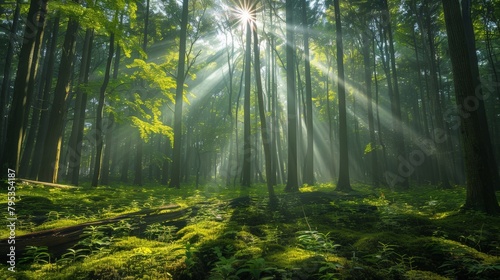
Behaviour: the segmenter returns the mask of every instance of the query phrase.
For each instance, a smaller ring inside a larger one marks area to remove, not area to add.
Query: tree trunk
[[[432,27],[431,17],[427,1],[425,4],[426,14],[427,40],[429,48],[429,54],[428,58],[429,62],[430,81],[429,82],[431,93],[431,103],[433,111],[435,123],[437,127],[434,131],[434,140],[437,144],[436,156],[438,168],[438,172],[440,180],[440,184],[442,188],[451,188],[446,169],[448,163],[445,158],[445,152],[448,148],[447,142],[437,138],[443,135],[447,138],[448,137],[441,108],[439,97],[439,87],[438,76],[435,57],[436,57],[435,45]]]
[[[14,87],[14,93],[11,108],[9,114],[6,136],[7,135],[5,147],[7,147],[2,156],[1,164],[4,169],[9,168],[18,171],[19,167],[22,144],[25,135],[25,112],[30,108],[27,108],[28,90],[28,84],[33,77],[30,76],[35,54],[38,50],[35,50],[35,43],[37,34],[43,31],[44,22],[46,13],[47,1],[31,0],[27,18],[29,24],[26,24],[23,37],[24,39],[19,56],[19,60]]]
[[[137,132],[136,141],[136,152],[134,168],[134,185],[139,185],[140,187],[143,183],[142,175],[142,171],[143,167],[142,168],[143,150],[143,141],[139,133],[140,132]]]
[[[295,64],[295,51],[294,18],[295,0],[286,0],[286,66],[287,100],[288,139],[288,154],[287,177],[287,183],[285,189],[288,192],[298,192],[297,160],[297,114],[296,97]]]
[[[336,34],[337,56],[338,80],[339,118],[339,176],[337,187],[337,190],[342,191],[351,191],[349,171],[348,137],[347,132],[347,119],[346,106],[345,85],[345,81],[343,57],[344,56],[343,49],[342,30],[339,4],[339,0],[334,0]]]
[[[314,148],[313,125],[312,87],[311,82],[310,64],[309,41],[309,26],[307,18],[307,14],[308,0],[302,0],[302,17],[304,32],[304,43],[305,83],[306,107],[306,115],[307,141],[307,145],[304,166],[304,170],[303,179],[304,183],[310,185],[314,185],[315,181],[314,172]]]
[[[362,34],[362,44],[364,68],[365,91],[367,103],[368,122],[370,145],[370,149],[369,154],[371,166],[370,170],[372,183],[375,187],[378,186],[379,180],[379,174],[377,152],[377,143],[376,139],[375,130],[373,110],[372,85],[372,74],[370,54],[370,50],[371,42],[373,39],[368,30]]]
[[[188,13],[188,0],[183,0],[181,24],[180,37],[179,59],[178,60],[177,78],[175,102],[174,123],[174,141],[173,160],[172,173],[169,187],[180,188],[181,161],[182,161],[181,155],[182,143],[182,107],[185,75],[186,45],[187,35]]]
[[[64,121],[66,113],[66,101],[68,96],[70,85],[70,78],[73,66],[77,33],[79,25],[77,19],[70,18],[62,48],[63,50],[59,67],[59,76],[56,85],[53,104],[52,104],[49,122],[50,124],[50,130],[45,139],[45,147],[43,153],[43,163],[40,168],[39,177],[41,181],[44,181],[56,183],[58,178],[60,151],[62,142]]]
[[[34,147],[41,113],[40,109],[42,101],[43,91],[43,83],[46,79],[47,72],[42,71],[42,76],[38,79],[38,68],[40,56],[40,49],[44,48],[47,50],[49,43],[49,37],[44,35],[42,44],[42,32],[37,33],[37,40],[35,46],[35,50],[39,50],[35,54],[33,61],[34,65],[32,67],[30,75],[32,78],[28,86],[28,94],[32,96],[28,100],[27,108],[33,107],[31,120],[29,117],[29,108],[25,113],[25,121],[24,127],[29,129],[25,140],[23,140],[24,144],[24,148],[22,154],[19,173],[18,175],[24,178],[28,176]],[[43,70],[46,70],[48,64],[43,60]],[[39,84],[35,94],[35,82]],[[30,105],[34,102],[34,106]],[[28,119],[30,123],[28,126]]]
[[[250,186],[251,182],[252,151],[251,139],[251,132],[250,105],[251,79],[251,24],[249,19],[246,23],[246,45],[245,50],[244,87],[244,137],[242,174],[241,185],[246,187]]]
[[[110,77],[111,66],[114,53],[114,35],[113,31],[110,35],[110,39],[108,57],[106,65],[103,83],[100,89],[97,108],[96,113],[96,125],[95,123],[96,133],[95,137],[96,143],[96,153],[94,165],[94,171],[91,184],[92,187],[97,187],[99,182],[100,175],[101,169],[101,160],[103,147],[104,143],[103,138],[103,127],[102,122],[104,110],[104,104],[105,94],[107,87],[109,83]]]
[[[475,96],[475,84],[471,61],[463,58],[469,57],[469,50],[467,46],[462,16],[460,10],[460,5],[458,0],[442,0],[443,7],[448,38],[449,50],[452,66],[457,104],[460,111],[465,114],[460,118],[461,134],[464,150],[466,168],[467,186],[466,202],[463,209],[472,209],[486,212],[487,213],[496,213],[500,212],[500,208],[494,191],[493,178],[489,164],[487,152],[484,141],[481,137],[485,126],[480,123],[479,113],[475,105],[483,103],[482,96]],[[467,110],[472,108],[476,110]]]
[[[0,95],[0,158],[2,157],[5,146],[3,145],[6,138],[6,128],[8,119],[7,116],[9,112],[7,110],[7,105],[9,98],[11,78],[12,61],[14,56],[15,39],[19,25],[21,1],[17,0],[16,3],[16,7],[13,16],[13,20],[12,25],[9,32],[9,43],[7,47],[1,90]]]
[[[75,106],[72,124],[72,129],[69,141],[67,158],[68,162],[68,176],[73,185],[78,185],[80,172],[81,160],[81,156],[85,119],[85,113],[87,105],[87,92],[83,87],[88,84],[91,58],[92,45],[94,33],[93,29],[87,29],[86,32],[82,52],[82,57],[79,74],[78,82],[78,86],[76,90],[76,97]]]
[[[54,18],[51,38],[46,59],[47,66],[45,71],[46,75],[43,90],[43,95],[40,110],[40,118],[38,126],[38,132],[36,136],[36,141],[34,149],[35,152],[31,161],[31,166],[29,172],[29,178],[37,179],[39,170],[42,163],[42,158],[46,134],[47,134],[49,117],[49,110],[51,102],[51,96],[52,84],[55,60],[55,55],[57,47],[57,42],[59,27],[59,14]]]
[[[481,82],[475,44],[475,38],[471,16],[471,0],[461,0],[462,8],[462,21],[464,26],[465,38],[467,45],[470,62],[472,69],[473,81],[478,95],[483,96],[483,92]],[[488,163],[492,177],[492,182],[497,188],[500,184],[500,177],[492,143],[485,109],[484,102],[480,102],[477,110],[479,119],[479,125],[484,126],[480,129],[482,134],[480,136],[486,149],[486,152]]]
[[[254,66],[256,78],[257,92],[261,130],[265,161],[266,171],[266,180],[269,197],[270,201],[275,200],[275,195],[274,191],[275,179],[272,174],[271,151],[270,142],[270,136],[268,131],[267,124],[266,115],[264,105],[263,88],[260,70],[260,55],[258,39],[257,30],[257,26],[254,22],[253,34],[254,46]]]

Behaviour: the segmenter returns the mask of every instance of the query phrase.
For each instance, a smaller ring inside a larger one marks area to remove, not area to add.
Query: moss
[[[447,280],[450,278],[447,278],[438,274],[428,271],[412,270],[405,272],[405,277],[409,280]]]
[[[292,247],[285,247],[285,249],[281,251],[275,252],[267,256],[268,260],[273,263],[280,267],[288,268],[292,268],[296,267],[301,263],[317,255],[310,251],[298,248]]]
[[[177,234],[183,242],[188,242],[192,244],[197,244],[218,238],[222,233],[224,227],[223,223],[212,221],[202,221],[185,227],[177,232]]]

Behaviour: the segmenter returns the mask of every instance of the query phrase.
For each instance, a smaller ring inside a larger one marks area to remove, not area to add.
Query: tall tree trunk
[[[24,125],[26,112],[29,108],[27,108],[28,90],[28,84],[33,77],[30,76],[35,54],[38,50],[35,50],[36,35],[43,31],[47,5],[47,1],[31,0],[27,18],[29,23],[26,24],[23,37],[24,39],[19,56],[19,60],[14,87],[14,93],[11,108],[9,114],[6,136],[7,135],[5,147],[7,147],[2,156],[1,164],[3,169],[10,168],[18,171],[20,162],[22,143],[25,135],[25,129]]]
[[[1,90],[0,95],[0,158],[2,158],[3,153],[5,146],[3,145],[6,139],[6,127],[8,119],[7,118],[8,113],[7,109],[7,105],[9,98],[11,78],[12,61],[14,56],[14,50],[19,23],[21,2],[20,0],[17,0],[12,23],[9,33],[9,41],[6,54]]]
[[[38,131],[38,127],[40,116],[40,111],[41,99],[43,94],[42,85],[45,80],[46,73],[42,71],[42,77],[38,78],[38,68],[40,57],[40,52],[42,48],[48,48],[48,36],[43,35],[44,32],[39,32],[36,37],[35,50],[33,61],[33,65],[31,68],[30,81],[28,85],[28,96],[30,96],[26,105],[28,109],[25,112],[25,121],[24,128],[29,131],[25,137],[21,160],[19,174],[24,179],[29,173],[29,168],[35,143],[36,134]],[[39,83],[38,88],[35,92],[35,83]],[[43,63],[43,68],[46,68],[46,63]],[[32,116],[30,120],[29,116],[32,110]],[[31,106],[34,109],[30,110]]]
[[[463,58],[469,57],[469,50],[467,46],[465,32],[460,8],[460,4],[458,0],[442,0],[443,7],[448,38],[449,50],[452,66],[455,88],[455,93],[458,107],[465,115],[460,118],[461,132],[465,158],[467,183],[466,190],[467,190],[464,208],[482,211],[489,213],[496,213],[500,212],[500,208],[494,191],[493,178],[489,164],[488,157],[488,150],[485,146],[485,139],[481,138],[484,132],[485,126],[481,123],[478,110],[468,110],[464,113],[463,109],[474,107],[475,103],[483,103],[482,97],[478,98],[475,94],[475,84],[471,61]]]
[[[385,25],[386,25],[389,43],[390,63],[391,70],[392,74],[392,81],[387,81],[393,84],[393,92],[391,102],[391,109],[393,116],[393,134],[396,151],[396,165],[399,165],[399,157],[405,155],[405,142],[403,128],[403,121],[401,117],[401,109],[399,88],[398,75],[396,66],[396,62],[392,26],[389,15],[390,13],[388,5],[387,0],[383,0],[384,8],[386,15],[386,20]],[[408,176],[402,176],[400,181],[398,185],[404,188],[409,188],[409,183]]]
[[[70,85],[70,78],[73,66],[77,33],[79,24],[77,19],[72,18],[69,20],[62,49],[63,50],[59,67],[59,76],[56,84],[53,103],[51,109],[50,117],[49,121],[50,125],[50,130],[45,139],[45,147],[43,153],[43,163],[40,169],[39,176],[40,180],[55,183],[58,177],[60,152],[62,143],[63,129],[66,113],[66,101],[68,96]],[[78,0],[74,1],[78,4]]]
[[[115,146],[115,139],[114,135],[115,127],[115,119],[113,113],[109,113],[107,129],[106,128],[105,144],[101,170],[101,184],[105,185],[109,185],[109,178],[111,171],[110,165],[112,154],[114,155],[115,150],[111,148]],[[117,44],[116,49],[113,68],[113,80],[117,80],[120,63],[121,51],[120,45]],[[120,17],[120,23],[124,22],[123,21],[123,16]],[[117,161],[113,161],[113,165],[115,165]]]
[[[371,150],[370,150],[369,154],[371,166],[370,170],[372,183],[374,186],[378,186],[379,180],[379,174],[377,152],[377,143],[376,139],[375,130],[373,110],[372,85],[372,74],[370,54],[370,49],[372,38],[368,29],[367,31],[362,33],[362,45],[363,55],[364,69],[365,91],[367,103],[368,122],[370,145]]]
[[[244,137],[242,175],[241,185],[246,187],[250,186],[251,182],[252,151],[251,138],[251,132],[250,105],[251,79],[251,24],[249,19],[246,23],[245,67],[244,70],[245,72],[244,81]]]
[[[314,185],[315,181],[314,174],[314,153],[313,120],[312,92],[311,77],[310,64],[309,41],[309,26],[307,18],[307,14],[308,0],[302,0],[302,17],[304,33],[304,43],[305,83],[306,105],[306,115],[307,141],[307,145],[304,166],[304,170],[303,179],[304,183],[310,185]]]
[[[295,27],[294,25],[295,21],[294,18],[295,0],[286,0],[286,66],[287,100],[288,139],[288,154],[287,177],[287,183],[285,189],[288,192],[298,192],[297,155],[297,107],[296,102],[297,96],[296,92],[295,69],[295,37],[294,32]]]
[[[461,0],[462,10],[462,19],[468,51],[468,55],[472,69],[471,70],[474,84],[479,96],[483,96],[483,92],[481,83],[475,44],[475,38],[471,16],[471,0]],[[497,187],[500,185],[500,177],[496,160],[492,144],[484,102],[480,102],[477,110],[480,123],[478,123],[482,126],[480,135],[487,152],[486,152],[488,163],[492,177],[493,184]]]
[[[347,132],[347,121],[346,104],[345,81],[343,57],[344,56],[343,49],[342,30],[339,4],[339,0],[334,0],[335,19],[336,31],[337,59],[338,79],[339,119],[339,177],[337,186],[337,190],[342,191],[351,191],[349,171],[348,137]]]
[[[182,141],[182,107],[184,87],[185,75],[186,46],[188,17],[188,0],[183,0],[181,24],[180,37],[180,42],[179,55],[176,84],[175,109],[174,116],[174,144],[173,159],[172,174],[170,183],[170,187],[180,188],[180,179],[182,159],[181,157]]]
[[[253,34],[254,52],[254,65],[257,89],[257,94],[261,127],[262,140],[263,144],[264,153],[266,169],[266,180],[268,192],[270,200],[275,199],[274,187],[275,183],[275,173],[273,177],[272,171],[270,137],[267,126],[266,114],[264,105],[263,88],[260,70],[260,56],[258,39],[257,30],[257,26],[254,22]]]
[[[42,158],[46,134],[48,129],[50,112],[49,110],[51,102],[51,96],[52,84],[55,60],[55,55],[57,47],[57,41],[59,30],[59,24],[60,18],[57,14],[53,21],[53,25],[51,33],[51,38],[46,61],[47,66],[45,70],[46,74],[43,90],[43,94],[40,109],[40,118],[38,126],[38,132],[36,136],[36,141],[34,149],[35,153],[33,155],[29,172],[29,178],[38,179],[38,173],[42,162]]]
[[[101,169],[101,160],[103,147],[104,143],[103,138],[103,127],[102,122],[104,111],[104,104],[105,94],[110,78],[110,73],[112,61],[114,53],[114,33],[111,31],[110,38],[108,57],[106,64],[104,78],[103,83],[100,89],[96,113],[96,124],[95,122],[96,133],[95,137],[96,143],[96,153],[94,165],[94,171],[91,184],[92,187],[97,187],[99,182],[100,175]]]
[[[74,113],[72,123],[72,129],[69,141],[67,158],[68,160],[68,175],[73,185],[78,185],[80,173],[81,159],[85,119],[85,113],[87,105],[87,91],[83,88],[88,84],[90,68],[92,45],[94,33],[94,29],[87,29],[86,32],[82,52],[82,59],[80,64],[80,68],[78,82],[78,86],[76,90],[76,97]]]
[[[425,4],[426,14],[427,40],[429,48],[429,54],[428,58],[429,62],[430,78],[429,84],[431,92],[431,103],[433,111],[435,123],[437,127],[434,131],[434,140],[437,144],[436,156],[441,187],[444,188],[451,188],[446,169],[448,163],[445,158],[445,152],[448,148],[447,141],[441,139],[443,136],[448,137],[440,104],[438,75],[436,63],[436,54],[434,38],[432,30],[432,26],[431,17],[427,1]]]

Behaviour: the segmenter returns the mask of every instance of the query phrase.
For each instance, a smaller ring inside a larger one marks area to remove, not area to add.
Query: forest
[[[500,279],[500,49],[500,1],[496,0],[142,0],[1,0],[0,5],[1,80],[0,105],[0,211],[4,221],[0,230],[0,279],[468,279]]]

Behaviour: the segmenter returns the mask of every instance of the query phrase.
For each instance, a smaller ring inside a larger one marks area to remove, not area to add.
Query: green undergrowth
[[[407,191],[398,192],[357,184],[351,193],[336,192],[332,185],[305,186],[296,194],[283,193],[283,187],[277,187],[277,200],[271,203],[263,186],[241,189],[225,188],[212,183],[197,189],[187,186],[179,190],[158,186],[120,186],[73,189],[56,189],[27,185],[19,187],[17,205],[20,225],[17,234],[67,226],[175,203],[190,211],[184,216],[173,221],[162,221],[146,224],[140,220],[125,220],[112,224],[86,228],[79,241],[62,254],[55,254],[43,246],[29,248],[15,274],[3,269],[0,273],[0,279],[82,279],[500,279],[500,217],[459,210],[465,196],[465,190],[461,187],[443,190],[429,186],[414,187]],[[2,228],[2,237],[8,233]]]

